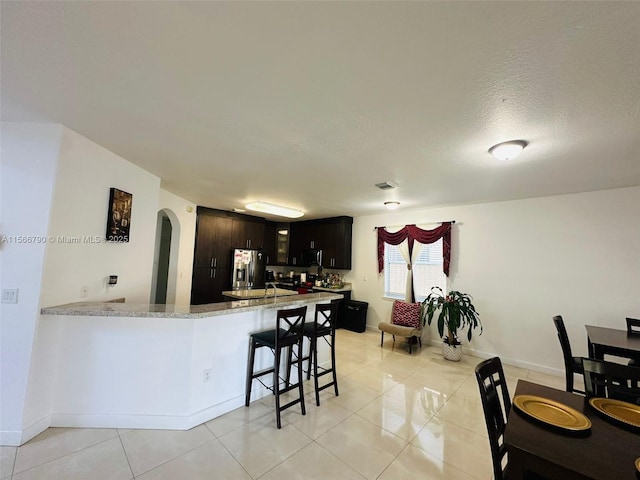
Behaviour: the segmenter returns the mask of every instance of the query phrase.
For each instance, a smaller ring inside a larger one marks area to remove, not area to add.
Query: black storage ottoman
[[[368,303],[354,300],[346,300],[341,303],[338,318],[338,327],[360,333],[365,331],[366,327],[366,318],[368,306]]]

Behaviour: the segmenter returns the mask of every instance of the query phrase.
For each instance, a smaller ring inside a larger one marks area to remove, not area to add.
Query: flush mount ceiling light
[[[298,218],[303,216],[304,214],[302,211],[261,201],[257,201],[246,204],[246,208],[253,211],[291,218]]]
[[[400,204],[399,202],[395,201],[388,201],[383,203],[388,210],[394,210],[398,208]]]
[[[500,160],[508,160],[516,158],[528,144],[526,141],[520,140],[517,140],[500,143],[495,145],[488,150],[494,157]]]

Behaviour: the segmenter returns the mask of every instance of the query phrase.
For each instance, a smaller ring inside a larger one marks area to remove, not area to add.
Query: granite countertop
[[[248,289],[244,290],[222,291],[223,296],[242,300],[243,299],[257,299],[265,297],[265,289]],[[294,290],[290,290],[286,289],[276,288],[276,296],[285,296],[296,295],[299,293]],[[269,288],[266,292],[268,297],[273,297],[274,293],[274,288]]]
[[[146,304],[99,302],[80,302],[44,308],[40,309],[42,315],[95,316],[157,318],[178,318],[191,319],[212,317],[244,312],[312,303],[326,302],[341,298],[341,295],[321,292],[318,293],[272,297],[224,302],[200,305]]]

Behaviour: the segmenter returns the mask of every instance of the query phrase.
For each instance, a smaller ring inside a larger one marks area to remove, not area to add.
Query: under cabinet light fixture
[[[249,202],[245,207],[250,210],[290,218],[298,218],[303,216],[304,214],[302,211],[261,201]]]
[[[510,160],[516,158],[528,144],[525,140],[516,140],[515,141],[511,141],[500,143],[491,147],[488,151],[496,158],[500,160]]]
[[[394,201],[388,201],[383,203],[388,210],[394,210],[398,208],[400,204],[400,202]]]

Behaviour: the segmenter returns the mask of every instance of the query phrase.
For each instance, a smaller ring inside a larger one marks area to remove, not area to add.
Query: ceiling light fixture
[[[511,141],[500,143],[491,147],[488,151],[496,158],[500,160],[510,160],[516,158],[528,144],[525,140],[516,140],[515,141]]]
[[[303,216],[304,214],[302,211],[261,201],[257,201],[246,204],[246,208],[253,211],[291,218],[298,218]]]
[[[394,210],[398,208],[400,204],[399,202],[395,201],[388,201],[383,203],[388,210]]]

